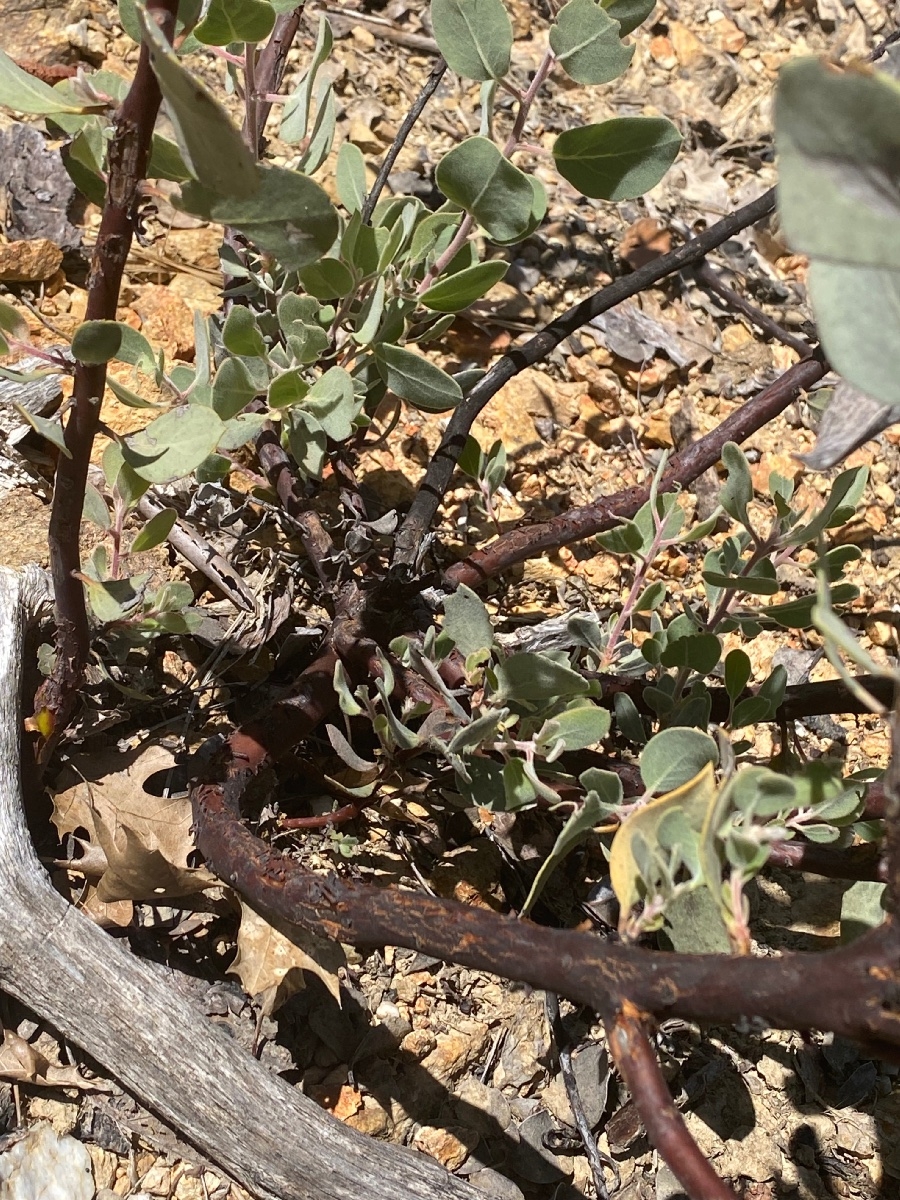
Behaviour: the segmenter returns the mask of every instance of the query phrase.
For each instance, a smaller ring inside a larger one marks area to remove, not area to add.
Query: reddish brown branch
[[[543,524],[519,527],[500,537],[484,550],[477,551],[445,572],[445,582],[453,587],[462,583],[474,587],[518,563],[600,533],[633,516],[649,498],[649,487],[635,486],[563,514]],[[719,461],[723,445],[729,441],[740,443],[771,420],[792,402],[800,390],[810,387],[826,373],[827,367],[816,357],[797,364],[725,420],[714,430],[673,457],[659,487],[661,492],[688,485]]]
[[[776,842],[770,848],[768,864],[814,874],[829,878],[882,881],[887,878],[887,868],[878,844],[860,845],[839,849],[798,840]]]
[[[633,1004],[626,1003],[613,1019],[606,1022],[607,1039],[612,1057],[632,1096],[649,1138],[692,1200],[735,1200],[735,1193],[716,1173],[691,1135],[669,1092],[655,1053],[646,1034],[640,1014]]]
[[[256,837],[240,820],[241,796],[254,775],[252,759],[236,755],[227,765],[225,782],[200,784],[193,793],[198,844],[211,867],[263,914],[358,946],[389,945],[408,947],[477,969],[492,972],[563,994],[610,1017],[628,1000],[659,1017],[673,1016],[724,1023],[757,1017],[779,1028],[826,1028],[877,1047],[883,1055],[900,1044],[900,1022],[893,1012],[900,1003],[900,936],[893,920],[847,947],[817,955],[791,954],[778,959],[654,953],[641,948],[603,943],[591,934],[550,929],[428,896],[373,887],[331,875],[312,874]],[[328,662],[318,660],[293,703],[293,731],[316,720],[316,704],[330,677]],[[273,723],[268,717],[254,735],[272,740]],[[237,752],[242,746],[236,734],[231,743]]]
[[[297,491],[296,469],[281,444],[273,426],[269,423],[257,437],[256,448],[260,463],[277,494],[286,514],[296,526],[308,558],[322,584],[328,587],[336,581],[337,558],[333,541],[323,525],[320,516],[307,506]]]
[[[259,55],[255,75],[258,97],[256,104],[258,151],[262,151],[263,147],[261,143],[272,105],[265,97],[271,94],[278,94],[287,64],[287,57],[297,33],[305,5],[305,0],[291,11],[278,16],[270,36]],[[243,130],[246,139],[249,135],[248,120],[246,117]]]
[[[80,580],[80,527],[90,455],[98,425],[106,378],[106,364],[77,363],[75,368],[73,404],[65,429],[66,454],[59,457],[49,529],[49,547],[57,613],[57,664],[52,678],[44,685],[38,705],[50,709],[57,729],[67,724],[89,655],[89,630],[83,585]],[[153,130],[162,97],[146,46],[142,45],[135,78],[115,117],[108,155],[107,194],[91,265],[85,320],[115,320],[122,276],[138,220],[139,187],[145,176]],[[179,0],[148,0],[149,14],[171,42]]]

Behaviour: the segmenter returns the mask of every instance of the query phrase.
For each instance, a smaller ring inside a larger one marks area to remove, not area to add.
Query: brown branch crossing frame
[[[80,579],[80,528],[90,454],[98,426],[107,373],[106,364],[75,363],[73,405],[64,433],[67,454],[59,455],[49,529],[49,545],[57,614],[57,665],[38,702],[52,713],[56,727],[64,728],[73,709],[91,647],[83,584]],[[112,140],[109,147],[107,193],[91,264],[85,320],[116,320],[121,278],[137,226],[140,188],[146,174],[153,131],[162,98],[146,45],[142,45],[134,80],[114,119]],[[179,0],[147,0],[148,14],[171,42]]]

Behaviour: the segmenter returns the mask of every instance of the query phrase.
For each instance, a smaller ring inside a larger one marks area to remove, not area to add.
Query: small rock
[[[95,1193],[90,1156],[84,1145],[69,1136],[59,1137],[50,1125],[43,1123],[31,1127],[22,1137],[14,1137],[9,1146],[0,1156],[0,1192],[5,1200],[31,1200],[35,1197],[66,1196],[68,1200],[91,1200]]]
[[[507,1038],[493,1076],[493,1083],[499,1087],[511,1087],[517,1090],[530,1086],[545,1075],[549,1043],[544,1006],[543,992],[536,992],[524,998],[517,1011],[511,1037]]]
[[[496,1134],[499,1130],[504,1131],[509,1127],[511,1120],[510,1107],[506,1099],[496,1087],[489,1087],[472,1075],[466,1075],[457,1085],[455,1107],[458,1118],[464,1125],[479,1128],[484,1135]]]
[[[53,242],[48,239],[37,239],[12,242],[0,246],[0,280],[7,282],[20,282],[43,281],[50,279],[60,267],[63,255],[61,249]]]
[[[485,1167],[469,1177],[469,1183],[477,1189],[485,1192],[495,1200],[524,1200],[524,1195],[520,1188],[500,1173]]]
[[[433,1033],[428,1030],[418,1029],[412,1031],[403,1038],[400,1044],[401,1051],[409,1054],[417,1060],[423,1059],[435,1049],[437,1042]]]
[[[142,288],[139,296],[131,306],[142,322],[141,331],[148,339],[155,349],[162,347],[167,358],[194,359],[194,345],[193,315],[186,302],[165,286],[152,284]]]
[[[470,1148],[463,1139],[467,1139],[474,1144],[478,1135],[473,1136],[472,1131],[459,1128],[453,1130],[430,1126],[422,1126],[414,1137],[414,1146],[440,1163],[448,1170],[453,1171],[459,1168],[468,1156]]]
[[[385,1138],[389,1136],[393,1129],[393,1123],[389,1114],[372,1095],[364,1095],[362,1099],[362,1106],[354,1113],[343,1120],[345,1124],[368,1136]]]
[[[438,1038],[436,1048],[422,1062],[424,1069],[438,1082],[445,1083],[456,1078],[473,1063],[480,1060],[489,1043],[489,1031],[487,1025],[473,1020],[462,1024],[460,1028]]]
[[[515,1173],[529,1182],[548,1184],[562,1181],[563,1176],[571,1176],[573,1170],[572,1157],[556,1155],[544,1146],[543,1138],[555,1128],[555,1121],[551,1114],[545,1110],[540,1110],[521,1124],[519,1131],[521,1146],[514,1165]]]

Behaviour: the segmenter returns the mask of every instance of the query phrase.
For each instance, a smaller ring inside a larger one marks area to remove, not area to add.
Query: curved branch
[[[612,528],[622,520],[631,518],[649,500],[650,488],[635,486],[563,514],[545,523],[518,527],[500,537],[485,549],[477,551],[445,572],[444,581],[454,587],[462,583],[473,587],[518,563]],[[673,457],[657,490],[661,492],[688,485],[719,461],[723,447],[727,441],[742,442],[786,408],[801,390],[811,386],[825,375],[828,368],[819,358],[813,357],[796,364],[774,382],[732,414],[714,430]]]
[[[606,1032],[611,1055],[631,1094],[651,1142],[657,1149],[686,1191],[691,1200],[736,1200],[736,1194],[716,1173],[691,1135],[670,1094],[656,1056],[643,1026],[640,1014],[633,1005],[626,1003],[615,1018],[606,1022]]]
[[[900,1024],[891,1009],[900,1002],[900,985],[894,979],[900,963],[900,932],[892,919],[849,946],[821,954],[790,954],[777,959],[664,953],[618,944],[605,944],[589,933],[550,929],[442,899],[362,884],[333,874],[313,874],[254,835],[240,820],[241,795],[254,773],[233,763],[223,784],[201,783],[193,792],[197,844],[211,868],[265,916],[356,946],[398,945],[554,991],[610,1017],[628,1000],[655,1016],[727,1023],[757,1017],[778,1028],[824,1028],[868,1044],[878,1043],[885,1054],[900,1045]]]

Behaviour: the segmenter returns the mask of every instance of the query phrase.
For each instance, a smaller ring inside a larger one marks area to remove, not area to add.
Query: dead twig
[[[604,1165],[619,1174],[613,1161],[599,1151],[595,1137],[586,1116],[574,1071],[569,1040],[561,1018],[558,998],[554,992],[546,992],[545,997],[545,1007],[557,1049],[562,1074],[575,1125],[582,1143],[591,1169],[597,1200],[610,1200],[604,1176]]]
[[[168,543],[189,563],[208,578],[213,585],[217,588],[241,610],[251,612],[255,611],[256,606],[254,598],[240,577],[222,555],[209,543],[196,532],[177,520],[167,536]],[[147,493],[139,501],[137,507],[141,516],[149,520],[164,509],[157,496]]]
[[[397,159],[411,132],[422,113],[428,101],[437,89],[448,66],[441,56],[432,68],[427,80],[403,120],[391,145],[385,155],[371,190],[366,198],[361,214],[363,223],[369,224],[376,205]]]
[[[795,350],[802,360],[810,357],[813,353],[813,347],[803,339],[793,335],[724,282],[708,261],[703,261],[694,268],[693,274],[701,286],[717,295],[730,307],[743,315],[767,336]]]

